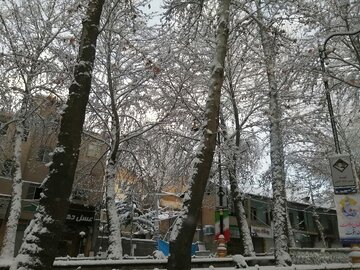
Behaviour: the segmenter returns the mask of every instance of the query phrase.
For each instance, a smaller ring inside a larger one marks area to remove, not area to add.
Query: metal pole
[[[328,72],[325,65],[325,59],[327,58],[327,54],[325,50],[325,47],[319,46],[319,53],[320,59],[321,69],[323,76],[323,81],[325,89],[326,98],[328,107],[328,113],[329,111],[331,125],[333,136],[335,147],[335,151],[338,155],[341,151],[338,137],[335,119],[333,109],[331,97],[330,93],[330,89],[328,80],[329,80]]]
[[[354,30],[356,31],[345,32],[341,32],[333,33],[328,36],[323,43],[323,46],[319,45],[319,54],[322,74],[323,76],[323,81],[326,93],[326,97],[330,119],[335,147],[335,152],[338,154],[342,153],[341,152],[338,136],[333,108],[332,103],[329,84],[329,80],[328,71],[325,65],[326,61],[328,58],[328,52],[326,51],[326,47],[327,43],[332,37],[339,36],[350,36],[355,35],[360,33],[360,30]]]
[[[224,233],[224,229],[223,212],[223,196],[222,179],[221,160],[220,145],[220,141],[221,137],[220,136],[220,131],[218,134],[218,144],[219,148],[218,155],[218,163],[219,181],[219,194],[218,192],[219,198],[219,204],[220,230],[220,234],[222,234]]]
[[[131,194],[131,219],[130,236],[130,256],[134,256],[133,241],[133,225],[134,211],[133,194],[132,192]]]
[[[336,153],[341,153],[338,139],[332,107],[329,88],[328,81],[328,74],[325,75],[325,72],[327,72],[325,65],[325,60],[327,60],[328,52],[326,51],[326,47],[327,43],[332,37],[339,36],[349,36],[356,35],[360,33],[360,30],[354,30],[356,31],[344,32],[339,32],[331,34],[326,38],[323,44],[323,46],[319,46],[319,51],[320,57],[321,67],[323,74],[324,85],[326,90],[328,105],[330,115],[331,123],[333,130],[335,145]],[[352,252],[358,252],[360,249],[359,245],[355,243],[351,243]],[[352,263],[357,263],[360,261],[360,257],[356,255],[350,258],[352,259]]]
[[[159,234],[159,194],[157,193],[155,193],[155,207],[156,213],[155,211],[156,215],[155,224],[154,223],[155,227],[155,239],[156,241],[160,239]]]

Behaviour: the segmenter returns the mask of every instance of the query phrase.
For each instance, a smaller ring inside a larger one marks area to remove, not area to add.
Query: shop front
[[[69,256],[73,257],[80,256],[90,256],[94,254],[93,246],[95,220],[94,219],[95,210],[94,207],[87,207],[80,205],[71,204],[66,218],[64,230],[62,239],[59,244],[59,256]]]

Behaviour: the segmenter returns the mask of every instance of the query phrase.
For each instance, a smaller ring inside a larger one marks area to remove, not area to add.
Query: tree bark
[[[243,195],[239,188],[237,180],[237,172],[236,168],[237,158],[237,154],[239,153],[241,134],[242,125],[240,124],[239,113],[238,107],[236,102],[234,90],[232,85],[230,82],[230,89],[229,89],[233,110],[235,126],[236,130],[235,135],[235,150],[227,163],[227,167],[231,189],[231,196],[233,200],[234,205],[234,209],[235,215],[239,229],[240,237],[242,241],[243,253],[244,256],[256,256],[251,236],[251,234],[246,217],[243,202]],[[224,126],[226,131],[225,121],[222,121],[222,125]],[[225,139],[228,134],[224,134]],[[244,124],[245,122],[241,123]]]
[[[194,163],[194,171],[192,176],[190,189],[185,196],[183,204],[182,217],[176,222],[174,232],[171,237],[170,242],[170,255],[167,266],[168,270],[191,270],[191,247],[192,241],[196,228],[204,193],[207,183],[213,159],[219,120],[219,114],[221,90],[224,78],[224,70],[225,58],[227,50],[227,44],[229,32],[228,28],[229,18],[230,0],[220,0],[218,9],[219,21],[217,32],[217,37],[213,68],[210,79],[210,87],[205,110],[205,124],[203,128],[203,137],[197,157]]]
[[[23,183],[22,179],[21,156],[22,158],[22,146],[24,135],[25,124],[24,123],[28,97],[26,93],[19,114],[20,119],[16,123],[16,129],[14,147],[14,161],[15,161],[13,181],[11,198],[9,212],[7,219],[4,236],[3,243],[1,251],[1,257],[6,258],[14,258],[15,246],[16,234],[19,220],[21,212],[22,184]]]
[[[53,161],[49,169],[49,173],[43,184],[43,191],[37,211],[33,219],[25,232],[24,241],[16,258],[10,269],[51,269],[57,252],[57,244],[60,238],[69,206],[69,199],[71,191],[78,159],[81,136],[85,115],[85,111],[88,100],[91,84],[92,73],[95,57],[96,45],[101,14],[104,0],[90,0],[83,24],[80,46],[76,65],[74,71],[74,79],[69,89],[69,96],[62,117],[57,146],[54,152]]]
[[[271,27],[266,26],[261,11],[261,7],[258,6],[258,23],[264,56],[264,60],[269,88],[269,112],[268,112],[270,127],[270,148],[271,172],[273,196],[274,230],[274,252],[276,264],[280,266],[284,266],[291,265],[291,259],[288,250],[288,239],[287,224],[286,201],[285,178],[284,162],[283,143],[281,123],[282,112],[280,104],[279,91],[277,84],[277,79],[275,71],[276,67],[276,59],[277,53],[276,48],[279,44],[276,44],[276,29],[274,33],[270,33]]]
[[[118,157],[118,152],[120,140],[120,127],[119,116],[116,107],[116,102],[115,91],[113,83],[111,65],[111,32],[107,35],[109,39],[107,45],[107,61],[106,59],[107,76],[111,106],[112,117],[111,132],[112,139],[111,146],[111,152],[107,163],[106,172],[106,202],[108,218],[109,230],[109,236],[108,259],[121,259],[123,255],[121,239],[120,226],[120,219],[118,215],[116,210],[115,199],[115,182],[117,169]]]
[[[233,199],[234,203],[234,207],[235,215],[239,228],[240,235],[242,242],[242,243],[244,250],[243,255],[246,256],[256,256],[251,236],[251,234],[246,217],[245,210],[243,203],[244,199],[243,201],[242,195],[240,192],[236,181],[231,181],[230,179],[231,191],[231,195]]]
[[[322,242],[324,248],[328,248],[324,232],[324,228],[320,221],[320,218],[317,212],[316,211],[315,205],[312,205],[312,215],[314,220],[320,236],[320,238]]]

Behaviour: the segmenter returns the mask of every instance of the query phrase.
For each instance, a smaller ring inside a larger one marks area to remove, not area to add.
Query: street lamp
[[[326,46],[328,41],[332,38],[338,36],[351,36],[359,34],[360,30],[354,30],[356,31],[343,32],[339,32],[331,34],[327,37],[323,43],[323,46],[319,45],[319,53],[324,85],[326,92],[326,96],[332,129],[335,146],[335,150],[336,154],[341,154],[340,146],[337,134],[336,125],[332,105],[330,93],[328,71],[326,67],[328,63],[328,55],[333,50],[327,51]],[[331,162],[332,175],[333,179],[335,194],[345,194],[353,192],[356,192],[356,185],[355,181],[354,172],[351,167],[352,162],[348,154],[349,163],[345,162],[341,156],[341,158],[335,157],[335,162]],[[357,263],[360,259],[358,250],[360,249],[359,245],[355,242],[351,243],[352,249],[352,255],[350,255],[353,263]],[[338,189],[338,192],[335,188],[335,180],[339,182],[344,181],[344,179],[347,180],[351,179],[353,181],[353,185],[349,187],[342,190]],[[344,173],[347,167],[349,167],[352,169],[348,169],[350,176]],[[346,165],[345,167],[342,165],[340,166],[341,163]],[[340,235],[340,238],[345,236],[344,235]]]
[[[101,237],[100,240],[99,248],[98,252],[99,250],[99,255],[103,254],[101,253],[102,251],[102,243],[103,239],[104,225],[102,222],[99,227],[100,237]]]
[[[223,235],[224,233],[224,229],[223,210],[223,200],[224,192],[222,186],[222,178],[221,159],[221,154],[220,150],[221,136],[219,131],[218,134],[218,144],[219,148],[218,157],[218,164],[219,182],[219,189],[218,193],[219,197],[219,205],[220,231],[220,235]]]
[[[136,215],[134,211],[136,209],[136,205],[132,200],[131,203],[131,219],[130,236],[130,256],[134,256],[133,238],[133,225],[134,217],[137,217],[137,213]]]
[[[82,250],[84,239],[84,238],[86,234],[84,231],[80,231],[79,233],[80,239],[79,251],[79,255],[82,254]]]
[[[360,33],[360,30],[355,30],[357,31],[341,32],[331,34],[327,37],[323,43],[323,45],[319,44],[318,49],[319,49],[319,53],[322,75],[323,73],[323,81],[326,93],[326,97],[330,119],[332,130],[335,147],[335,150],[336,154],[341,154],[341,151],[338,137],[335,119],[333,109],[331,97],[330,93],[329,80],[329,74],[328,70],[326,66],[329,62],[328,55],[334,50],[327,50],[326,47],[328,41],[332,38],[336,36],[352,36]]]

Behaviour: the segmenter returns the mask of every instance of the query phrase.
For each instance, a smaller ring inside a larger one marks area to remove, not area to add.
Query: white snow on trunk
[[[182,202],[182,208],[177,218],[172,227],[169,240],[171,241],[175,241],[181,228],[182,228],[183,221],[188,217],[188,206],[190,202],[191,196],[191,188],[184,193],[184,196]],[[193,185],[194,175],[198,174],[198,170],[197,168],[198,166],[202,161],[199,157],[205,147],[204,140],[203,136],[202,138],[201,136],[200,140],[194,149],[195,154],[195,158],[193,159],[190,168],[191,166],[191,174],[190,185]]]
[[[39,237],[37,236],[47,232],[44,224],[50,224],[54,222],[50,215],[47,214],[45,210],[42,206],[38,206],[38,208],[33,219],[25,231],[23,241],[19,253],[16,257],[9,270],[23,269],[22,270],[28,269],[27,266],[32,265],[34,269],[35,267],[39,267],[40,261],[34,259],[30,254],[35,254],[39,252],[40,248],[37,243],[39,242]],[[26,267],[23,266],[26,265]]]
[[[280,266],[284,266],[291,265],[291,258],[288,252],[287,220],[286,201],[285,179],[283,143],[281,123],[282,113],[280,102],[279,92],[275,70],[277,53],[276,49],[277,45],[275,40],[268,31],[270,31],[261,24],[259,26],[263,50],[265,66],[267,74],[267,78],[269,87],[269,109],[270,137],[270,149],[271,169],[274,211],[274,248],[276,264]],[[259,9],[260,18],[261,17],[261,13]]]
[[[184,195],[182,208],[172,228],[170,235],[170,241],[175,241],[178,236],[180,230],[181,230],[183,222],[188,216],[188,205],[190,201],[190,190],[184,194]]]
[[[320,235],[320,238],[322,242],[324,248],[327,248],[327,244],[324,233],[324,228],[320,221],[320,219],[318,213],[316,211],[315,206],[313,206],[312,216],[313,216],[315,223],[316,226]]]
[[[256,256],[254,249],[253,243],[252,241],[251,234],[247,221],[245,213],[245,210],[241,199],[238,204],[239,211],[241,224],[240,225],[242,233],[242,239],[244,247],[244,255],[247,256]]]
[[[279,183],[275,183],[272,185],[277,187],[273,187],[274,195],[274,240],[275,258],[278,266],[287,266],[291,260],[290,256],[288,252],[288,238],[286,234],[287,221],[286,220],[286,211],[284,205],[285,201],[284,196],[280,194],[279,189]]]
[[[106,200],[108,220],[109,230],[109,236],[108,259],[121,259],[123,255],[120,228],[120,218],[117,213],[116,209],[115,200],[115,190],[116,168],[114,163],[111,159],[107,164],[106,181]]]
[[[15,174],[13,177],[12,193],[10,210],[7,222],[6,227],[1,253],[1,257],[5,258],[14,256],[15,244],[17,227],[21,212],[22,181],[21,162],[21,151],[22,141],[24,133],[24,128],[22,122],[17,122],[16,126],[15,143],[14,149],[15,163]]]

